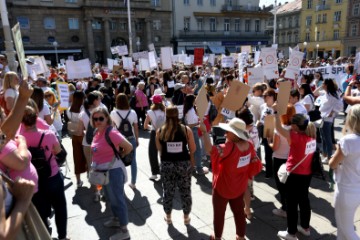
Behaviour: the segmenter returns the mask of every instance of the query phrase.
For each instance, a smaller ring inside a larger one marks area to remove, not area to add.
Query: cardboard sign
[[[292,52],[290,55],[290,57],[288,65],[286,68],[285,78],[294,79],[296,78],[296,75],[298,75],[302,62],[304,54],[303,52],[292,50]]]
[[[117,46],[117,51],[119,56],[129,55],[128,54],[128,49],[127,45],[122,45],[124,46]]]
[[[222,57],[221,62],[222,67],[225,68],[234,68],[234,61],[233,57],[229,56],[224,56],[226,57]]]
[[[12,31],[14,42],[15,45],[18,58],[20,67],[21,69],[23,78],[27,79],[28,77],[28,73],[26,65],[24,48],[23,45],[20,28],[20,26],[18,22],[12,29]]]
[[[204,84],[198,93],[198,94],[195,100],[195,103],[197,107],[197,112],[200,120],[203,120],[204,117],[207,109],[208,107],[208,101],[206,96],[207,92],[206,88],[205,90],[205,86]]]
[[[275,116],[273,115],[266,115],[264,119],[264,128],[263,137],[266,138],[271,138],[272,140],[273,136],[275,127]]]
[[[172,51],[171,47],[162,47],[161,50],[161,59],[162,69],[165,70],[172,69]]]
[[[69,100],[70,93],[69,92],[69,88],[68,84],[63,82],[58,82],[58,81],[56,82],[57,86],[57,90],[60,103],[59,109],[61,110],[65,110],[69,108],[70,105]]]
[[[260,82],[263,82],[264,80],[264,75],[262,67],[260,66],[261,67],[253,68],[247,68],[248,78],[248,82],[249,86],[253,87],[256,83]]]
[[[195,48],[194,51],[194,65],[197,66],[202,66],[203,62],[204,50],[203,48]]]
[[[66,70],[68,78],[69,79],[78,79],[90,77],[92,76],[91,65],[89,59],[84,59],[79,61],[67,60],[66,63]]]
[[[242,107],[250,89],[250,86],[247,85],[238,81],[232,81],[230,86],[221,106],[221,107],[234,111],[236,111]]]
[[[287,106],[289,102],[290,93],[291,89],[291,83],[290,81],[286,81],[284,82],[280,82],[279,85],[279,90],[277,98],[277,111],[279,115],[283,115],[286,114],[287,108]]]
[[[113,65],[113,68],[112,73],[115,75],[122,75],[123,73],[123,69],[118,65]]]
[[[265,75],[267,79],[271,79],[278,78],[279,76],[278,66],[277,61],[276,49],[274,48],[262,48],[261,51],[261,56],[263,65],[264,75]]]

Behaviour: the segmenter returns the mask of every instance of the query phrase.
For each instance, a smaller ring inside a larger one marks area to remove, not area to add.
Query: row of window
[[[215,18],[209,18],[209,29],[211,32],[215,32],[218,30],[217,27],[217,19]],[[197,31],[205,31],[204,24],[205,26],[205,20],[202,18],[197,18]],[[238,19],[234,19],[233,24],[233,29],[236,33],[241,31],[241,20],[237,18]],[[227,18],[224,20],[223,31],[228,32],[232,29],[231,24],[231,19]],[[190,31],[190,22],[191,18],[189,17],[184,17],[184,31]],[[245,26],[244,31],[246,32],[250,32],[251,30],[251,20],[247,18],[244,22]],[[260,20],[255,20],[254,25],[254,29],[252,29],[256,32],[260,32],[261,30],[261,24]]]
[[[317,22],[315,23],[323,23],[327,22],[327,15],[326,13],[324,14],[318,14],[317,17]],[[341,20],[341,11],[336,11],[335,13],[334,11],[333,21],[336,22],[340,22]],[[307,16],[306,19],[305,24],[306,26],[310,26],[312,23],[312,16]]]
[[[299,27],[299,17],[295,16],[293,17],[283,18],[278,20],[279,27],[287,28],[298,27]],[[281,27],[280,25],[281,23]]]
[[[315,41],[323,41],[327,40],[326,38],[325,31],[323,31],[322,34],[320,32],[316,32]],[[339,40],[340,38],[340,30],[336,29],[337,30],[333,30],[333,36],[332,40]],[[305,41],[311,41],[311,34],[312,33],[309,32],[305,33]]]
[[[343,2],[342,0],[320,0],[318,1],[319,5],[317,6],[324,6],[331,1],[332,1],[337,4],[339,4]],[[307,9],[312,9],[313,7],[313,2],[315,1],[311,0],[307,0]]]
[[[210,1],[210,6],[216,6],[216,0],[195,0],[197,5],[199,6],[203,6],[204,1]],[[189,6],[190,4],[190,0],[183,0],[183,3],[185,6]],[[227,3],[225,4],[229,4],[229,2],[232,6],[232,0],[226,0]]]
[[[128,23],[126,22],[122,22],[110,21],[110,22],[109,26],[110,30],[119,30],[126,31],[128,28]],[[56,25],[55,18],[53,17],[46,17],[43,19],[43,23],[44,29],[56,29]],[[28,17],[19,16],[17,19],[22,29],[30,29],[30,21]],[[79,19],[77,18],[68,18],[68,28],[72,30],[76,30],[79,29]],[[102,28],[102,21],[100,20],[93,20],[92,23],[92,28],[96,30],[101,30]],[[161,20],[153,20],[152,24],[153,28],[153,30],[161,30]],[[143,23],[141,22],[135,22],[135,30],[139,31],[143,29]]]
[[[281,44],[290,43],[298,43],[299,41],[299,35],[297,32],[293,34],[291,33],[284,34],[286,33],[279,34],[281,35],[281,36],[279,40],[280,45]]]

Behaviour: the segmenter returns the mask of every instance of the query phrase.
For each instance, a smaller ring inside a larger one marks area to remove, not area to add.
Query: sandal
[[[191,219],[188,215],[185,219],[184,217],[184,223],[185,225],[189,225],[191,220]]]
[[[171,217],[167,217],[165,214],[164,218],[165,222],[169,225],[173,224],[172,223],[172,221]]]

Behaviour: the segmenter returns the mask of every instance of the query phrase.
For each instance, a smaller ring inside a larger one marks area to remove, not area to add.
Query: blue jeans
[[[125,194],[124,191],[124,186],[125,176],[122,169],[120,168],[117,168],[109,170],[109,184],[105,185],[106,196],[109,198],[110,203],[112,211],[114,215],[114,216],[118,218],[121,226],[126,226],[128,223],[128,211]]]
[[[202,170],[201,155],[201,151],[200,140],[198,134],[198,129],[197,127],[193,127],[192,130],[194,139],[196,146],[196,150],[194,154],[194,156],[196,168],[197,171],[204,171]]]
[[[136,149],[137,147],[136,140],[135,138],[131,138],[130,140],[129,138],[129,142],[132,144],[134,153],[134,157],[131,163],[131,182],[132,184],[136,184],[137,174],[137,170],[136,153]]]
[[[333,149],[332,138],[332,129],[331,131],[332,122],[330,122],[324,121],[323,124],[322,128],[320,129],[322,140],[323,151],[327,156],[329,158],[331,157]]]

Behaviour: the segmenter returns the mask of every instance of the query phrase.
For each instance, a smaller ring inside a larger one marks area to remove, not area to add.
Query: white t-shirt
[[[278,135],[280,138],[279,146],[277,150],[273,152],[273,157],[281,159],[287,159],[290,150],[290,146],[286,138],[284,137],[276,131],[276,128],[274,131],[274,134]],[[291,126],[288,126],[282,125],[285,129],[290,130],[291,128]]]
[[[261,105],[260,108],[260,117],[259,121],[263,124],[264,122],[265,116],[273,114],[274,110],[270,107],[268,107],[266,103],[265,103]]]
[[[261,97],[259,97],[248,95],[248,104],[250,104],[249,109],[253,115],[253,121],[256,122],[260,119],[260,114],[261,112],[260,107],[263,103],[264,105],[264,99]]]
[[[63,126],[62,119],[61,121],[61,116],[59,112],[60,111],[57,111],[52,125],[55,127],[56,131],[61,131]]]
[[[295,109],[297,114],[302,114],[306,116],[308,115],[307,111],[304,105],[300,102],[296,102],[294,105]]]
[[[185,119],[185,123],[189,125],[193,124],[197,124],[199,123],[199,119],[196,113],[194,108],[191,108],[186,114]]]
[[[305,105],[309,105],[310,106],[309,111],[314,110],[314,97],[311,95],[310,94],[306,95],[302,100],[301,98],[300,103],[304,105],[305,107]]]
[[[116,127],[117,128],[119,127],[121,123],[121,118],[118,116],[117,111],[121,116],[121,117],[125,119],[125,118],[129,111],[131,112],[127,118],[130,123],[132,127],[132,131],[135,137],[135,133],[133,125],[135,122],[137,125],[138,121],[137,115],[135,111],[131,109],[132,110],[122,110],[114,109],[110,114],[110,116],[112,120]]]
[[[334,172],[334,179],[337,184],[339,188],[358,193],[360,192],[360,147],[359,149],[360,141],[360,136],[355,134],[349,134],[341,138],[338,142],[344,156],[344,160],[342,162]]]
[[[5,92],[4,97],[5,99],[9,97],[16,99],[18,95],[18,91],[15,90],[11,88],[8,88]]]
[[[82,110],[79,114],[79,120],[82,121],[85,128],[85,130],[86,132],[90,119],[86,112],[84,111],[86,110]],[[82,143],[83,146],[89,146],[91,145],[86,142],[86,137],[84,136]]]
[[[46,116],[51,114],[51,113],[49,104],[44,100],[43,103],[44,101],[43,105],[43,109],[39,112],[38,118],[39,117],[43,119],[46,120],[44,119],[45,117]]]
[[[166,116],[165,117],[165,112],[159,109],[154,111],[153,110],[149,110],[147,111],[147,115],[149,115],[151,122],[152,130],[155,130],[161,127],[165,122]]]

